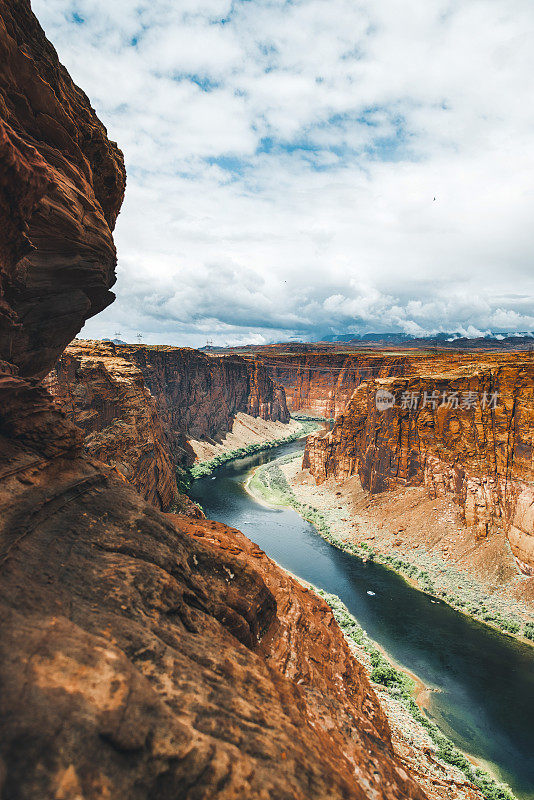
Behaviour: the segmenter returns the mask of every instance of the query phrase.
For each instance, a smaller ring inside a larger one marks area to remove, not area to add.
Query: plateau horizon
[[[117,330],[112,336],[108,331],[104,331],[104,335],[91,335],[86,325],[76,339],[107,341],[119,344],[141,344],[191,347],[204,350],[238,347],[260,347],[281,344],[293,345],[348,344],[358,345],[377,344],[396,344],[409,346],[413,343],[426,343],[430,346],[446,346],[471,342],[494,343],[495,348],[514,340],[519,345],[529,345],[534,351],[534,331],[471,331],[470,335],[439,329],[430,334],[420,335],[409,335],[399,331],[378,331],[363,333],[327,333],[314,337],[299,337],[292,335],[281,336],[280,338],[261,336],[256,333],[243,334],[239,339],[219,337],[217,341],[210,337],[199,337],[196,343],[191,344],[186,337],[175,335],[163,340],[161,334],[151,331],[140,333],[135,327],[123,334]]]

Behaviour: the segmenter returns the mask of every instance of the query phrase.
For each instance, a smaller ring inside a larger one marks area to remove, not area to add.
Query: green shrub
[[[192,481],[190,472],[180,467],[176,467],[176,478],[178,490],[181,494],[189,495],[190,490]]]
[[[391,666],[384,664],[380,664],[372,669],[371,676],[370,675],[372,681],[383,685],[389,688],[396,686],[403,686],[403,680],[398,671]]]
[[[508,620],[501,618],[496,622],[502,629],[512,634],[516,634],[519,633],[520,627],[519,623],[513,620]]]
[[[471,765],[465,755],[458,750],[451,741],[444,736],[441,736],[438,745],[438,756],[448,763],[461,769],[464,773],[469,774],[471,773]]]

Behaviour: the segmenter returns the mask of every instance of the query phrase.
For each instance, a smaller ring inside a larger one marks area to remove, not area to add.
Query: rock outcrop
[[[84,448],[89,455],[110,465],[129,481],[145,499],[162,510],[169,510],[178,498],[176,467],[172,454],[174,440],[164,428],[158,416],[155,400],[145,385],[142,373],[135,365],[118,354],[114,345],[103,343],[79,343],[67,348],[44,383],[56,399],[57,405],[85,433]]]
[[[82,432],[52,406],[50,395],[38,383],[88,316],[109,302],[114,260],[111,230],[121,199],[124,177],[121,155],[109,141],[83,93],[73,85],[31,12],[28,0],[0,0],[0,44],[4,64],[0,97],[4,157],[0,174],[2,226],[0,232],[2,338],[0,390],[0,725],[0,793],[11,800],[34,798],[228,799],[235,798],[375,798],[423,800],[424,794],[393,752],[387,721],[367,680],[323,601],[298,585],[241,534],[216,523],[163,514],[152,507],[108,466],[82,455]]]
[[[1,283],[0,304],[0,351],[7,362],[17,366],[20,376],[41,378],[52,368],[58,354],[78,332],[86,319],[102,310],[115,298],[110,289],[115,280],[115,250],[111,233],[124,195],[125,175],[122,155],[115,144],[107,139],[106,130],[97,118],[85,94],[73,83],[25,2],[0,2],[0,148],[2,163],[0,178]]]
[[[348,406],[327,435],[316,435],[308,440],[304,463],[320,483],[333,474],[340,481],[358,472],[364,488],[377,492],[408,484],[426,484],[437,494],[451,493],[462,506],[466,524],[473,527],[476,536],[484,537],[493,526],[506,530],[517,564],[526,575],[534,572],[534,362],[528,354],[511,354],[428,358],[415,363],[407,377],[367,381],[358,388]],[[381,411],[375,401],[378,390],[395,395],[396,404]]]
[[[390,356],[381,354],[313,353],[280,353],[272,347],[272,354],[266,349],[255,357],[262,359],[272,379],[284,387],[289,411],[294,412],[301,411],[328,419],[333,418],[344,411],[356,388],[364,381],[375,378],[403,375],[410,362],[408,355]]]
[[[46,379],[46,385],[56,399],[58,405],[85,433],[85,449],[88,454],[113,466],[138,489],[144,498],[163,510],[168,510],[178,501],[182,508],[186,501],[182,494],[179,498],[176,482],[176,466],[189,466],[196,457],[188,440],[204,440],[209,443],[229,432],[237,415],[244,413],[268,421],[287,423],[289,419],[284,390],[272,382],[262,365],[236,356],[211,358],[195,350],[171,347],[121,346],[99,341],[75,341],[64,351],[53,370]]]

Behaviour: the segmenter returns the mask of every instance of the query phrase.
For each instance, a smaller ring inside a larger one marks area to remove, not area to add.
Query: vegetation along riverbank
[[[492,595],[484,584],[463,573],[447,562],[427,553],[424,549],[412,550],[402,549],[397,543],[389,547],[360,540],[365,538],[366,519],[360,517],[357,538],[349,525],[350,513],[335,494],[323,488],[319,490],[296,480],[300,467],[299,454],[291,454],[259,467],[247,483],[248,490],[260,500],[282,506],[290,506],[313,525],[324,538],[338,548],[363,560],[373,560],[403,576],[410,584],[446,603],[463,613],[522,641],[534,644],[534,617],[531,607],[519,600],[511,601],[509,597],[503,597],[497,592]]]
[[[281,445],[289,443],[305,437],[320,427],[316,420],[305,419],[299,420],[300,428],[286,436],[277,439],[264,442],[252,443],[235,449],[220,453],[212,459],[203,461],[198,461],[191,467],[189,471],[191,478],[195,479],[209,475],[218,467],[230,461],[244,457],[262,451],[271,449]]]

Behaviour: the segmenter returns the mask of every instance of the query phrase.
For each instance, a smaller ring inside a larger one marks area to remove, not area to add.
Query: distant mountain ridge
[[[379,344],[401,344],[408,347],[433,346],[467,349],[485,349],[498,347],[504,349],[528,349],[534,346],[534,337],[531,332],[509,333],[494,333],[484,336],[471,338],[463,336],[459,333],[447,333],[443,332],[432,336],[424,337],[417,337],[401,332],[387,332],[383,333],[351,334],[334,334],[323,337],[320,341],[332,343],[338,342],[342,343]]]

